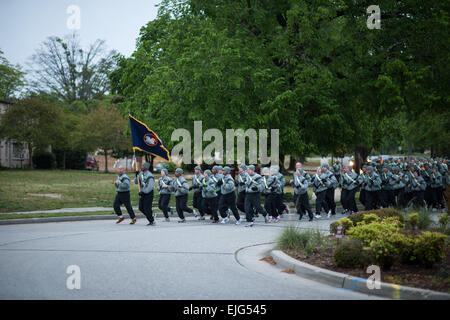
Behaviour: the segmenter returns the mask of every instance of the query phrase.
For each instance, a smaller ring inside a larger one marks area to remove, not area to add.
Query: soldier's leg
[[[314,219],[313,218],[313,215],[311,207],[310,208],[308,193],[306,192],[303,194],[299,195],[299,201],[301,204],[302,210],[303,212],[307,212],[310,220]]]
[[[359,199],[360,203],[365,206],[365,199],[366,191],[362,189],[361,188]]]
[[[425,191],[424,194],[424,199],[429,207],[432,205],[432,199],[433,201],[432,196],[431,187],[429,186],[427,186]]]
[[[116,193],[116,196],[114,201],[113,206],[115,212],[119,217],[122,216],[122,212],[120,207],[121,203],[119,193]]]
[[[168,211],[168,206],[170,199],[170,194],[160,194],[158,202],[158,208],[162,211],[165,218],[169,218]]]
[[[237,206],[237,207],[241,212],[245,212],[245,191],[243,191],[238,193]]]
[[[209,203],[207,198],[202,198],[202,210],[203,214],[211,214],[211,210],[209,206]]]
[[[358,209],[357,207],[355,198],[356,192],[358,188],[353,188],[355,189],[350,190],[348,194],[348,199],[347,201],[349,210],[356,213],[357,211],[358,213]]]
[[[345,210],[349,210],[349,201],[348,203],[349,197],[349,190],[345,189],[341,189],[341,203],[344,211]]]
[[[275,198],[276,204],[277,216],[283,214],[283,213],[285,210],[285,205],[283,203],[283,193],[279,194],[275,194]]]
[[[182,195],[181,198],[181,208],[184,212],[185,211],[189,213],[193,213],[193,209],[187,206],[188,199],[188,195],[186,194],[187,195]]]
[[[304,214],[303,209],[302,203],[301,203],[299,195],[294,193],[294,198],[297,200],[294,202],[297,213],[298,215],[299,213],[300,218],[302,218]]]
[[[320,192],[317,192],[316,195],[316,215],[320,215],[321,213],[322,203],[323,193],[324,191]]]
[[[256,195],[253,201],[254,209],[255,207],[256,212],[262,214],[265,218],[268,214],[267,211],[262,207],[261,202],[261,195],[260,193],[256,193]]]
[[[198,210],[201,216],[203,216],[202,211],[202,199],[201,192],[198,192],[193,194],[193,207]]]
[[[150,194],[143,194],[141,198],[142,200],[143,213],[149,222],[151,223],[154,221],[153,214],[152,206],[153,202],[153,192],[148,193]]]
[[[365,191],[365,210],[371,210],[375,207],[373,207],[374,199],[374,191]]]
[[[383,208],[384,208],[388,207],[387,200],[388,196],[387,195],[387,191],[385,190],[381,190],[380,195],[380,203]]]
[[[309,216],[310,214],[310,212],[308,210],[309,203],[307,193],[303,194],[298,194],[297,199],[297,212],[300,216],[299,218],[301,219],[306,212],[306,210]],[[306,197],[306,202],[305,199],[305,195]]]
[[[229,207],[231,210],[233,214],[233,215],[237,221],[240,220],[240,216],[236,206],[236,196],[235,192],[231,192],[233,193],[230,193],[228,203]]]
[[[299,194],[297,194],[294,192],[293,198],[293,202],[296,207],[297,207],[297,201]],[[298,214],[298,209],[297,212]]]
[[[121,193],[121,203],[123,203],[131,219],[135,219],[135,214],[131,205],[130,194],[129,192],[125,192]]]
[[[185,218],[183,212],[183,207],[182,200],[183,196],[177,196],[175,197],[176,201],[176,209],[178,216],[181,220],[184,220]]]
[[[214,221],[218,221],[219,220],[218,211],[218,197],[215,197],[210,199],[211,205],[211,209]]]
[[[330,188],[329,195],[329,206],[331,210],[332,215],[335,215],[336,213],[336,209],[335,196],[335,188]]]
[[[444,192],[444,188],[439,188],[441,187],[437,188],[437,199],[439,206],[441,209],[445,208],[444,202],[444,198],[443,196]]]
[[[225,218],[227,217],[227,213],[226,212],[228,209],[227,199],[227,195],[222,195],[219,200],[218,203],[218,209],[220,217]]]
[[[253,208],[252,199],[253,194],[247,193],[245,199],[245,208],[246,218],[247,222],[252,222],[253,220]]]
[[[278,217],[278,205],[277,201],[276,196],[275,194],[269,194],[267,197],[267,209],[265,204],[264,208],[269,215],[275,218]]]

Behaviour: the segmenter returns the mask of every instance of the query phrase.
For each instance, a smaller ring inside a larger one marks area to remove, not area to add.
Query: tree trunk
[[[107,150],[104,150],[105,162],[105,173],[108,173],[108,164],[107,159],[108,161],[107,156],[108,158],[107,151]]]
[[[289,167],[288,169],[291,170],[295,170],[295,165],[296,159],[291,155],[290,154]]]
[[[368,149],[362,146],[358,146],[358,144],[355,148],[355,161],[353,167],[354,171],[359,174],[361,168],[363,163],[369,154],[370,153]]]
[[[286,169],[284,165],[285,159],[286,156],[283,153],[281,156],[280,154],[279,161],[279,168],[280,168],[279,172],[283,174],[287,174],[289,172]]]
[[[150,155],[150,162],[149,160],[150,164],[150,169],[149,167],[150,172],[153,172],[153,168],[154,156],[152,155]]]
[[[64,150],[63,155],[63,170],[67,169],[66,168],[66,150]]]

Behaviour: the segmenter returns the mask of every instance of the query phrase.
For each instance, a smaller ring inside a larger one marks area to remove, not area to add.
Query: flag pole
[[[137,165],[137,161],[135,153],[135,149],[133,149],[135,161],[134,160],[135,164],[135,169],[137,173],[139,171]],[[137,177],[136,176],[138,184],[138,189],[139,193],[141,192],[140,188],[139,175],[139,173]]]

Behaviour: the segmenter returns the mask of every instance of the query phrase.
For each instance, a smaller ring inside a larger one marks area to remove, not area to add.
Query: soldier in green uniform
[[[365,190],[365,210],[371,210],[376,208],[379,202],[378,196],[381,189],[381,180],[378,174],[374,170],[373,166],[367,166],[365,175],[360,175],[359,180],[360,185],[361,185],[363,190]]]
[[[280,187],[280,182],[275,175],[271,172],[269,168],[266,167],[261,169],[262,176],[262,180],[264,187],[262,193],[265,197],[264,208],[268,212],[269,216],[269,222],[279,222],[277,202],[276,195],[276,189]]]
[[[237,177],[236,180],[238,187],[238,192],[237,207],[240,211],[245,213],[245,197],[246,193],[245,192],[246,189],[245,184],[246,186],[247,172],[246,173],[247,166],[244,164],[240,164],[239,168],[239,172]]]
[[[340,161],[335,161],[335,162],[332,167],[332,171],[335,176],[336,179],[339,184],[340,181],[341,173],[342,169],[341,168]]]
[[[204,174],[204,178],[202,182],[202,186],[201,191],[202,191],[203,207],[203,212],[211,215],[212,219],[212,223],[217,224],[219,221],[218,212],[218,204],[217,187],[215,182],[212,178],[213,174],[210,170],[205,170]]]
[[[405,187],[405,183],[403,177],[403,173],[398,165],[393,166],[393,172],[392,177],[394,181],[393,187],[392,187],[394,194],[394,198],[395,206],[398,208],[404,208],[406,204],[405,205],[404,193]]]
[[[202,194],[200,189],[203,178],[202,171],[200,166],[196,166],[194,169],[194,174],[192,177],[192,182],[191,186],[188,190],[194,190],[193,199],[193,204],[194,210],[193,208],[194,217],[197,217],[197,213],[196,208],[201,216],[199,217],[203,217],[202,210]]]
[[[382,169],[382,171],[380,175],[381,181],[381,197],[380,201],[383,208],[386,208],[390,206],[394,207],[395,205],[395,200],[393,188],[394,184],[394,180],[392,174],[388,165],[387,164],[383,164]]]
[[[295,172],[293,181],[294,189],[294,197],[296,200],[295,204],[297,212],[299,215],[299,220],[301,220],[304,214],[307,212],[309,217],[309,221],[313,221],[313,214],[311,208],[309,204],[308,192],[308,188],[310,184],[310,179],[308,173],[306,178],[304,174],[302,168],[297,168]]]
[[[414,206],[419,207],[423,207],[424,205],[424,194],[426,187],[426,183],[422,176],[419,175],[418,171],[414,171],[413,175],[409,182],[409,187],[412,193],[412,197],[414,204]]]
[[[193,209],[187,206],[189,187],[188,183],[182,175],[184,171],[180,168],[175,169],[175,178],[172,180],[171,189],[174,193],[176,201],[176,210],[179,217],[180,218],[179,223],[185,223],[185,218],[183,212],[185,211],[189,213],[193,213]]]
[[[230,220],[227,212],[231,211],[236,221],[235,223],[238,225],[240,224],[240,216],[237,209],[236,205],[235,182],[233,178],[230,173],[231,167],[225,166],[222,170],[223,176],[221,180],[221,197],[219,200],[219,212],[222,219],[221,223],[226,223]]]
[[[161,176],[159,180],[158,181],[158,186],[157,188],[159,192],[158,207],[163,213],[166,222],[170,221],[168,213],[169,207],[169,203],[171,195],[171,191],[169,190],[169,186],[171,186],[172,180],[168,175],[168,171],[165,167],[161,171]]]
[[[431,205],[433,211],[436,210],[440,210],[444,208],[444,206],[442,202],[443,198],[442,189],[443,185],[443,181],[442,176],[438,170],[437,166],[435,165],[434,164],[432,168],[430,188],[431,190],[431,201],[430,205]]]
[[[347,166],[343,168],[343,173],[341,176],[340,184],[342,189],[341,190],[341,202],[344,210],[343,210],[342,214],[350,213],[350,215],[358,212],[358,210],[355,199],[355,195],[357,191],[359,186],[358,179],[358,175],[352,171],[352,166]]]
[[[255,172],[255,166],[250,164],[247,168],[247,172],[248,174],[246,182],[246,190],[245,205],[246,219],[248,223],[245,227],[252,227],[254,224],[254,219],[253,214],[255,210],[257,214],[260,213],[264,216],[265,223],[268,223],[268,219],[266,210],[261,206],[261,193],[264,187],[262,179],[260,175]]]
[[[131,219],[130,224],[135,224],[136,222],[135,214],[131,205],[130,196],[130,181],[129,177],[125,173],[125,169],[123,166],[119,166],[119,174],[117,179],[114,183],[116,188],[116,195],[113,206],[115,212],[119,217],[116,223],[121,223],[125,219],[122,214],[120,207],[123,203],[124,204]]]
[[[154,225],[154,219],[152,207],[153,200],[154,194],[154,178],[149,170],[150,166],[150,163],[146,162],[142,164],[141,171],[134,179],[135,184],[139,184],[140,188],[139,197],[139,209],[146,217],[149,223],[147,225],[149,226]]]
[[[315,175],[311,177],[311,183],[313,186],[313,190],[316,196],[316,211],[315,218],[321,218],[321,210],[322,208],[331,215],[331,210],[326,200],[327,189],[331,187],[332,183],[330,177],[332,174],[322,166],[318,168]]]

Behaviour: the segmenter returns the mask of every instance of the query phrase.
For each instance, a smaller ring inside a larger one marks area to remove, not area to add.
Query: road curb
[[[381,289],[368,289],[366,283],[366,278],[359,278],[341,273],[332,271],[314,266],[297,260],[279,250],[272,250],[270,253],[276,263],[285,268],[293,270],[297,276],[299,276],[333,286],[337,289],[354,291],[370,295],[375,295],[387,298],[396,299],[419,300],[450,300],[450,294],[430,290],[414,288],[381,282]]]
[[[114,220],[118,218],[114,213],[110,215],[99,215],[71,216],[51,217],[35,218],[13,219],[8,219],[0,220],[0,225],[25,224],[39,223],[62,222],[84,221],[103,220]],[[145,218],[144,214],[136,214],[136,218]],[[173,214],[172,218],[177,218],[179,217]],[[164,217],[161,212],[160,217]],[[158,214],[154,217],[158,219]],[[128,217],[126,214],[123,216]]]

